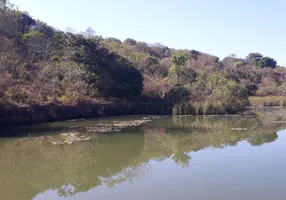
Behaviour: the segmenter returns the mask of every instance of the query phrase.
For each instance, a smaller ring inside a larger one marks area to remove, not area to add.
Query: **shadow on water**
[[[189,167],[191,158],[190,153],[209,148],[224,148],[228,146],[235,146],[241,141],[246,141],[253,146],[258,146],[275,141],[278,137],[277,132],[286,128],[286,123],[282,123],[286,116],[279,111],[270,113],[257,110],[257,117],[237,116],[214,117],[173,116],[154,120],[141,126],[116,133],[101,134],[87,133],[92,136],[92,140],[70,145],[53,146],[49,143],[62,131],[85,131],[84,127],[93,125],[97,123],[110,123],[115,120],[129,120],[133,117],[125,118],[107,119],[57,123],[28,126],[14,131],[23,131],[23,135],[37,132],[43,137],[5,138],[1,138],[0,143],[0,187],[1,199],[26,200],[33,199],[36,195],[49,190],[56,190],[59,196],[71,196],[80,192],[84,192],[101,185],[113,186],[126,181],[131,181],[149,172],[149,160],[163,161],[170,158],[181,167]],[[244,128],[244,131],[234,131],[233,128]],[[133,118],[138,119],[139,116]]]
[[[53,135],[61,133],[69,132],[74,131],[82,133],[86,132],[88,127],[93,127],[100,124],[104,123],[105,124],[111,124],[118,119],[119,120],[129,121],[137,118],[139,117],[137,116],[126,116],[122,117],[109,117],[103,118],[87,119],[79,119],[63,121],[58,121],[50,123],[44,123],[28,125],[20,126],[14,126],[2,127],[2,129],[0,129],[0,138],[3,137],[16,137],[16,138],[20,136],[23,137],[28,136],[37,137],[43,135]],[[141,116],[138,118],[142,118],[142,116]]]

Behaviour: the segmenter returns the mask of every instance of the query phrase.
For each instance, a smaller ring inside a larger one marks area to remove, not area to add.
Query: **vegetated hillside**
[[[233,112],[243,109],[248,103],[248,95],[266,96],[271,95],[286,95],[286,68],[277,66],[275,60],[257,53],[251,53],[244,59],[237,58],[230,56],[221,60],[217,57],[194,50],[176,50],[160,44],[149,44],[131,39],[127,39],[123,42],[115,38],[105,38],[95,35],[94,31],[89,28],[84,32],[74,33],[59,31],[40,21],[34,19],[27,13],[14,10],[10,4],[2,4],[0,16],[0,103],[21,106],[51,103],[71,103],[75,104],[80,101],[89,101],[101,99],[109,100],[110,98],[119,100],[139,98],[145,96],[162,100],[172,106],[174,114],[192,114]]]
[[[122,42],[120,40],[113,38],[105,38],[102,42],[103,45],[113,52],[115,52],[131,61],[144,75],[146,81],[145,92],[149,92],[153,88],[149,88],[155,84],[148,84],[148,82],[159,82],[164,79],[167,83],[176,74],[181,77],[180,84],[188,84],[197,80],[196,78],[203,74],[211,75],[215,72],[221,72],[229,79],[236,81],[248,89],[250,95],[264,96],[273,95],[286,95],[286,68],[277,65],[275,60],[258,53],[251,53],[245,58],[237,58],[233,54],[221,60],[218,57],[194,50],[181,50],[171,49],[166,46],[159,44],[148,44],[143,42],[139,42],[133,39],[127,39]],[[183,67],[179,73],[179,71],[175,72],[173,59],[171,58],[181,53],[185,60],[179,64]]]

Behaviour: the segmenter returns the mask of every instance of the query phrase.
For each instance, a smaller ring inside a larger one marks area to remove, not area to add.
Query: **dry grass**
[[[280,106],[286,106],[286,96],[267,96],[263,97],[250,97],[250,105],[256,107],[263,107]]]

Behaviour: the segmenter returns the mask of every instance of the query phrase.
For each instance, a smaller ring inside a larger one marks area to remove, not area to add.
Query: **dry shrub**
[[[153,77],[145,75],[144,77],[143,84],[144,85],[143,92],[144,95],[149,96],[155,97],[158,96],[163,98],[171,89],[171,87],[167,82],[166,80],[162,79],[160,79]]]

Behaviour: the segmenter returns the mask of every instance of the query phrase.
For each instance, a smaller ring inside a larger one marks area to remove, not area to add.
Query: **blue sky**
[[[222,59],[230,54],[235,54],[239,57],[244,57],[251,52],[259,52],[266,56],[272,57],[278,61],[278,64],[286,66],[286,0],[169,0],[83,0],[79,1],[71,0],[12,0],[12,2],[19,6],[19,10],[26,11],[32,16],[45,22],[59,29],[63,30],[67,27],[71,27],[78,31],[83,31],[89,26],[93,28],[97,34],[106,37],[115,37],[123,40],[129,37],[141,41],[152,43],[158,42],[173,48],[190,49],[194,49],[218,56]]]

